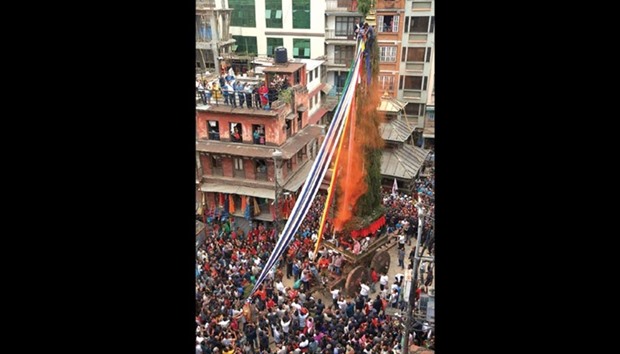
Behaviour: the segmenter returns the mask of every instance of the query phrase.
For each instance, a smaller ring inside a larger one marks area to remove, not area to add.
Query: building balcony
[[[342,71],[349,70],[350,68],[350,64],[351,64],[353,60],[352,56],[351,58],[340,58],[328,57],[327,61],[325,63],[327,71]]]
[[[196,0],[196,8],[199,9],[215,9],[216,7],[216,1],[214,0]]]
[[[333,14],[348,13],[354,13],[359,14],[357,10],[357,0],[326,0],[326,8],[325,12],[329,15]]]
[[[349,45],[356,45],[355,34],[353,33],[344,33],[340,31],[336,32],[335,29],[325,29],[325,40],[328,45],[333,44],[343,45],[341,44]]]

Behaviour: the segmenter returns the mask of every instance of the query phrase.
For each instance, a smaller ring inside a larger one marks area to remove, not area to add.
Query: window
[[[234,167],[233,172],[233,177],[240,178],[245,178],[245,174],[243,158],[239,157],[233,157],[233,163]]]
[[[409,32],[416,33],[428,33],[429,22],[429,18],[428,16],[424,17],[412,16],[411,19],[410,23]]]
[[[265,10],[266,28],[282,28],[282,0],[265,0]]]
[[[211,158],[211,163],[213,168],[222,168],[222,164],[221,157],[217,155],[212,155]]]
[[[423,81],[422,90],[427,90],[427,76],[424,76]]]
[[[314,71],[310,71],[308,75],[309,76],[308,83],[312,81],[313,79],[313,77]]]
[[[431,54],[432,47],[428,47],[427,49],[426,56],[426,62],[430,62]]]
[[[433,121],[435,120],[434,115],[434,110],[428,110],[427,113],[428,120]]]
[[[407,49],[407,62],[423,62],[424,60],[425,48],[414,48],[410,47],[408,48]]]
[[[380,62],[396,62],[396,49],[398,49],[394,46],[390,46],[392,47],[380,47]]]
[[[405,107],[405,112],[408,117],[422,116],[424,114],[425,106],[424,104],[416,103],[409,102]]]
[[[411,9],[414,11],[418,11],[429,10],[431,9],[431,1],[414,1],[413,3],[412,1],[412,5]]]
[[[223,176],[222,160],[220,156],[216,155],[212,155],[211,158],[212,174],[214,175]]]
[[[283,39],[281,38],[267,38],[267,55],[271,57],[273,57],[275,48],[282,46],[283,46]]]
[[[220,140],[219,125],[218,121],[208,121],[207,123],[208,137],[209,140]]]
[[[378,78],[382,91],[393,91],[394,89],[394,76],[389,75],[383,76],[380,75]]]
[[[338,46],[338,45],[334,47],[334,63],[337,64],[343,64],[348,65],[352,62],[354,54],[354,49],[356,49],[352,46]]]
[[[362,18],[356,17],[341,17],[337,16],[335,24],[335,36],[346,36],[352,38],[355,34],[355,24]]]
[[[297,131],[301,130],[303,128],[302,123],[302,117],[303,113],[302,112],[298,112],[297,125]]]
[[[310,57],[310,39],[293,39],[293,57],[296,58],[305,58],[309,59]]]
[[[377,16],[377,26],[378,32],[398,32],[399,18],[399,16],[395,15],[388,15],[384,16]]]
[[[435,22],[435,18],[433,15],[431,18],[431,23],[429,32],[432,33],[434,32]]]
[[[232,36],[236,41],[235,45],[237,45],[235,52],[238,53],[250,53],[257,54],[257,37],[239,36]]]
[[[293,28],[298,29],[310,29],[310,0],[294,0],[293,3]]]
[[[230,26],[252,27],[256,27],[255,12],[255,0],[228,0],[229,8],[233,8]]]
[[[267,168],[266,161],[263,159],[256,159],[255,162],[255,169],[256,179],[259,180],[267,180]]]
[[[320,78],[319,77],[318,67],[314,69],[314,75],[316,78]]]
[[[421,90],[422,86],[422,79],[424,79],[420,76],[405,76],[404,79],[404,89],[409,90]]]
[[[252,125],[252,131],[253,143],[256,144],[260,144],[265,145],[265,129],[264,125]]]
[[[243,142],[242,135],[243,137],[242,126],[240,123],[235,123],[231,122],[230,125],[230,141],[235,142]]]

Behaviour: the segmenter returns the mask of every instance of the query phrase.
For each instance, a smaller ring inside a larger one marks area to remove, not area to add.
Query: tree
[[[362,14],[365,20],[365,18],[368,14],[372,8],[374,8],[376,1],[377,0],[358,0],[358,12]]]

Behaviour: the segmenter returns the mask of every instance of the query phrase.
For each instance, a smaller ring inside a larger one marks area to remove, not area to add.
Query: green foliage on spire
[[[358,0],[358,12],[362,14],[365,20],[365,18],[373,7],[375,6],[375,0]]]

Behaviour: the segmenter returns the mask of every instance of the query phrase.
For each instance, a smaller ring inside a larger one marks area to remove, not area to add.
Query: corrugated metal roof
[[[415,125],[410,124],[404,119],[397,118],[384,123],[380,123],[379,130],[383,140],[400,142],[404,142],[411,136],[415,129]]]
[[[397,149],[387,150],[383,150],[381,164],[381,175],[405,179],[412,179],[416,176],[426,157],[430,151],[411,145],[406,144]]]
[[[381,98],[380,104],[377,108],[378,111],[391,112],[398,112],[404,109],[404,108],[408,103],[407,101],[403,101],[398,99],[391,96],[386,92]]]

